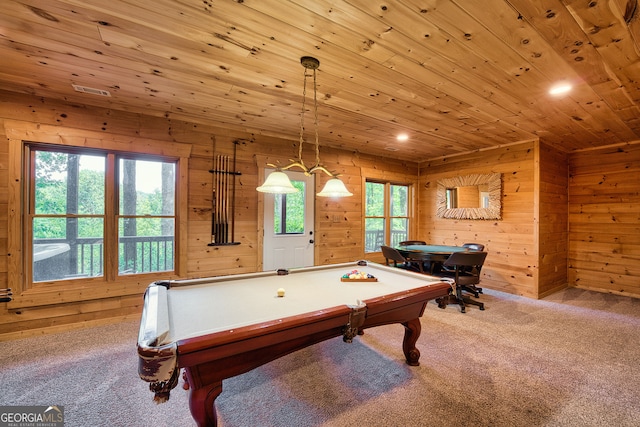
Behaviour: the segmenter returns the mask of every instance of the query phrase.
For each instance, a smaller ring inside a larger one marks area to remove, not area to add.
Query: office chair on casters
[[[464,289],[462,290],[469,292],[473,294],[475,298],[479,298],[479,294],[483,293],[482,288],[478,287],[475,285],[470,285],[462,288]],[[461,246],[476,251],[484,251],[485,246],[483,244],[475,243],[465,243]]]
[[[415,267],[412,262],[403,256],[397,249],[387,246],[381,246],[382,253],[385,258],[386,265],[390,265],[390,261],[392,261],[394,267],[397,267],[418,272],[421,272],[420,269]]]
[[[426,243],[425,241],[415,240],[406,240],[408,241],[403,241],[399,242],[399,246],[416,245],[426,245]]]
[[[444,309],[449,303],[456,303],[460,305],[461,312],[464,313],[466,304],[477,305],[480,310],[484,310],[484,304],[469,297],[463,294],[463,290],[467,290],[479,283],[481,270],[487,255],[487,252],[454,252],[442,265],[448,268],[435,275],[439,277],[453,279],[455,282],[455,288],[450,295],[435,299],[439,307]]]

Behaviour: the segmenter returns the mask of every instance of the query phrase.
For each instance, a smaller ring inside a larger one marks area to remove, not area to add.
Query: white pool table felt
[[[233,329],[240,327],[323,310],[342,305],[356,306],[358,302],[440,282],[437,278],[377,265],[360,266],[351,263],[279,276],[274,274],[246,279],[222,281],[212,283],[174,287],[167,292],[168,306],[169,332],[162,341],[167,342]],[[371,274],[377,278],[378,282],[341,282],[341,276],[355,269]],[[285,297],[277,297],[278,288],[285,288]]]

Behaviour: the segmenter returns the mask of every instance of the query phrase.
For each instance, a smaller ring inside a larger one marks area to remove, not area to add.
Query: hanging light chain
[[[303,67],[303,95],[301,115],[300,122],[300,135],[299,142],[298,159],[302,162],[302,155],[304,139],[304,122],[306,99],[307,72],[307,67]],[[314,74],[315,76],[315,71]]]
[[[320,164],[319,143],[319,133],[318,129],[319,125],[318,114],[317,89],[317,69],[319,66],[319,61],[312,57],[301,57],[301,63],[303,66],[303,93],[302,106],[300,120],[300,131],[298,153],[298,159],[291,159],[292,163],[282,167],[272,164],[267,165],[283,171],[296,167],[301,168],[306,175],[310,175],[317,171],[321,171],[332,177],[336,177],[340,175],[336,175]],[[315,165],[309,168],[304,164],[304,160],[302,159],[303,145],[305,143],[304,134],[305,129],[304,124],[304,119],[306,112],[307,79],[312,76],[313,78],[313,93],[314,133],[315,157]],[[312,75],[307,72],[312,69]]]
[[[320,165],[319,148],[318,125],[318,115],[317,92],[316,67],[313,70],[313,86],[314,100],[313,98],[314,104],[314,118],[315,140],[315,147],[316,161],[316,165]]]

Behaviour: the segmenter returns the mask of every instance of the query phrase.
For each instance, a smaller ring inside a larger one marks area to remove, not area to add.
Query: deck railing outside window
[[[98,277],[103,275],[104,252],[102,239],[80,238],[73,242],[63,239],[38,239],[34,241],[34,248],[43,247],[49,248],[58,246],[59,250],[50,251],[50,256],[34,256],[33,273],[34,281],[43,281],[67,279],[77,277]],[[169,271],[174,269],[173,249],[174,243],[174,236],[134,236],[134,237],[119,237],[119,274],[132,274],[162,271]]]
[[[385,244],[384,237],[384,230],[374,230],[372,231],[365,231],[365,253],[374,252],[380,251],[380,246]],[[407,232],[403,230],[397,230],[391,232],[391,246],[396,246],[402,241],[407,239]]]

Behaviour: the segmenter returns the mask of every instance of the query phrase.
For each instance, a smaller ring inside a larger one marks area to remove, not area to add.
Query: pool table
[[[146,289],[138,339],[139,376],[149,383],[157,402],[167,401],[172,388],[176,387],[181,368],[189,396],[190,411],[199,426],[216,426],[217,420],[214,401],[222,391],[222,380],[244,373],[287,354],[330,338],[341,336],[348,343],[365,328],[394,323],[405,325],[403,351],[408,365],[419,365],[420,352],[415,345],[421,331],[420,319],[429,300],[448,295],[451,286],[437,278],[365,261],[358,262],[210,278],[154,282]],[[363,272],[375,277],[364,281],[343,281],[342,276],[354,270]],[[285,293],[278,297],[278,291]]]

